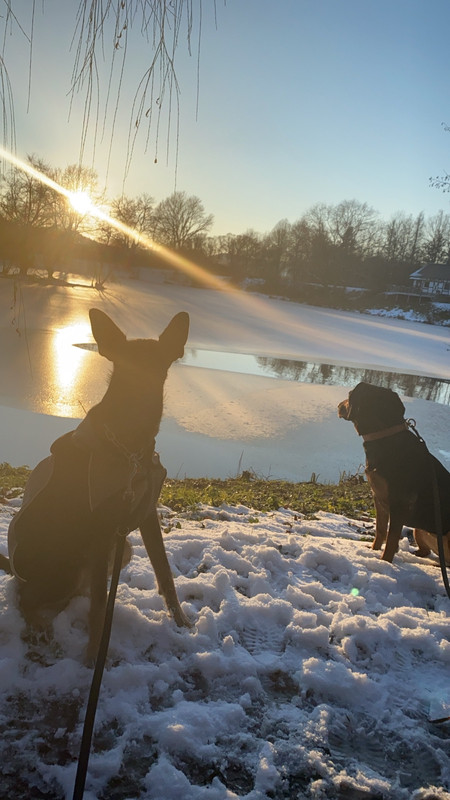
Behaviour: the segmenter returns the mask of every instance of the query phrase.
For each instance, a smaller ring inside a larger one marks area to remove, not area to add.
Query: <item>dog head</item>
[[[189,328],[189,315],[183,311],[175,315],[158,339],[128,339],[118,326],[103,312],[96,308],[89,311],[93,336],[97,343],[99,353],[113,363],[113,369],[107,391],[102,401],[89,412],[109,426],[122,443],[132,450],[145,438],[155,437],[158,431],[163,409],[163,389],[169,367],[174,361],[183,356]]]
[[[405,408],[397,393],[390,389],[362,382],[349,392],[348,398],[338,404],[338,416],[353,423],[359,435],[363,435],[380,431],[402,423],[404,419]]]
[[[89,310],[92,332],[98,347],[98,353],[113,362],[115,368],[125,370],[129,373],[136,372],[145,373],[149,371],[156,372],[165,377],[168,369],[173,362],[183,356],[189,329],[189,315],[185,312],[181,312],[174,316],[172,320],[161,334],[158,340],[148,339],[140,339],[128,340],[126,336],[107,314],[96,308]]]

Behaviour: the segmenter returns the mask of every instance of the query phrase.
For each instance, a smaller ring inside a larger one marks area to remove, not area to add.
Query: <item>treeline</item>
[[[352,200],[333,205],[317,204],[295,222],[281,221],[269,233],[262,235],[252,231],[236,236],[219,237],[215,242],[216,253],[224,255],[235,278],[244,276],[264,279],[268,288],[275,291],[284,286],[291,295],[306,284],[318,284],[322,286],[352,286],[381,291],[392,285],[407,286],[410,275],[418,265],[425,263],[450,263],[450,215],[440,212],[427,219],[422,212],[416,216],[399,213],[387,221],[365,203]]]
[[[157,205],[148,193],[135,198],[124,196],[109,201],[99,190],[96,172],[74,165],[62,170],[52,168],[35,156],[28,159],[33,168],[52,180],[42,183],[31,173],[15,168],[3,177],[0,186],[0,254],[4,272],[19,270],[23,275],[36,266],[43,266],[49,274],[64,267],[64,260],[80,257],[115,261],[128,268],[138,265],[163,266],[156,254],[146,248],[144,242],[150,240],[170,248],[238,282],[248,279],[259,281],[270,291],[279,291],[295,297],[306,285],[333,286],[352,286],[381,291],[392,285],[407,285],[410,273],[421,263],[450,263],[450,215],[440,211],[435,216],[397,214],[387,221],[365,203],[356,200],[344,201],[336,205],[316,204],[293,223],[286,220],[277,223],[271,231],[263,234],[250,230],[242,234],[210,235],[214,217],[207,213],[198,197],[177,191]],[[53,180],[70,193],[86,192],[96,206],[107,209],[109,215],[122,224],[119,228],[75,210],[66,197],[51,186]]]
[[[161,267],[167,264],[146,243],[155,243],[205,259],[203,245],[213,222],[213,216],[206,214],[200,199],[178,191],[158,204],[146,193],[134,199],[123,195],[110,201],[98,189],[98,180],[95,171],[73,164],[64,170],[52,168],[41,159],[34,156],[28,158],[29,171],[15,167],[2,177],[0,185],[0,259],[3,274],[19,272],[22,277],[32,269],[43,268],[50,278],[56,270],[66,270],[75,259],[96,263],[115,263],[125,268],[140,266]],[[103,215],[91,215],[89,207],[83,214],[78,203],[74,206],[69,198],[79,199],[80,194],[90,198],[91,205],[103,211]],[[118,221],[118,226],[109,224],[105,216]],[[37,176],[37,172],[50,180],[41,181]],[[54,183],[63,188],[63,192],[56,190]]]

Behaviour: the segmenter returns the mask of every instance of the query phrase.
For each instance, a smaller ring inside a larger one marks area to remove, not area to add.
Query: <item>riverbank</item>
[[[225,480],[205,478],[177,480],[165,480],[161,494],[160,503],[176,512],[192,512],[203,503],[216,507],[235,506],[244,506],[258,509],[265,512],[285,507],[304,515],[311,516],[321,511],[352,516],[356,518],[369,518],[373,511],[372,495],[369,487],[362,475],[343,475],[339,483],[319,483],[313,474],[311,481],[294,483],[287,481],[265,480],[247,471],[238,477]],[[5,502],[20,495],[31,471],[25,467],[15,467],[3,462],[0,466],[0,502]]]

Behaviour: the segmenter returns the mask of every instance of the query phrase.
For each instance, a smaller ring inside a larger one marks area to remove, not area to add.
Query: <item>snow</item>
[[[379,798],[397,800],[450,797],[450,760],[449,723],[435,721],[450,716],[450,611],[436,558],[418,560],[406,535],[393,565],[386,563],[369,547],[374,525],[323,512],[311,520],[284,508],[268,514],[244,507],[200,507],[194,512],[176,515],[166,507],[160,508],[167,549],[182,606],[193,623],[192,630],[178,629],[165,610],[138,532],[130,534],[134,558],[121,573],[108,661],[101,690],[85,794],[86,800],[109,798],[161,800],[265,800],[271,798]],[[4,575],[0,580],[2,602],[0,675],[2,719],[0,796],[71,798],[85,706],[92,673],[83,663],[88,600],[78,596],[53,621],[53,637],[47,642],[29,636],[17,609],[13,579]],[[0,549],[4,551],[8,523],[20,501],[14,500],[2,509],[0,517]]]

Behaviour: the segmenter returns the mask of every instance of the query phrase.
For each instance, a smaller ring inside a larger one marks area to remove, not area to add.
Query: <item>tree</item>
[[[330,237],[333,244],[341,248],[346,255],[357,255],[362,258],[371,252],[376,229],[376,211],[365,203],[354,200],[340,202],[337,206],[330,208],[328,218],[328,228]]]
[[[289,249],[291,234],[291,225],[286,218],[278,222],[269,234],[263,239],[262,248],[261,270],[267,287],[275,291],[279,288],[280,283],[286,276],[288,264],[287,259]]]
[[[213,224],[214,216],[206,214],[202,203],[197,196],[188,196],[186,192],[174,192],[171,196],[160,202],[154,211],[153,218],[153,236],[156,241],[175,250],[191,250],[199,246]]]
[[[87,168],[73,163],[63,170],[58,168],[52,171],[53,178],[60,186],[72,193],[84,193],[88,195],[93,205],[100,206],[104,199],[103,193],[98,192],[98,175],[92,168]],[[53,225],[59,229],[69,232],[92,232],[94,227],[89,213],[83,214],[76,210],[65,195],[53,190],[52,196],[53,204]]]
[[[137,249],[142,248],[142,238],[151,238],[153,233],[153,209],[154,199],[145,193],[135,198],[131,198],[124,195],[113,200],[110,206],[110,212],[112,217],[124,227],[114,227],[102,222],[98,225],[99,238],[108,244],[114,245],[123,251],[125,264],[128,269],[132,267]]]
[[[26,275],[29,269],[34,266],[35,256],[38,245],[38,239],[37,230],[52,225],[52,207],[54,191],[45,183],[36,179],[29,174],[13,166],[1,179],[0,202],[0,213],[3,219],[10,224],[10,262],[19,267],[20,275]],[[36,156],[28,156],[28,163],[45,175],[52,178],[52,171],[50,166]]]
[[[56,265],[62,263],[69,248],[72,234],[78,231],[92,231],[92,222],[89,215],[81,215],[71,205],[67,197],[54,189],[51,185],[16,167],[12,167],[2,178],[0,193],[0,213],[5,221],[13,224],[14,259],[23,276],[35,263],[36,254],[39,253],[50,278]],[[82,190],[88,193],[94,202],[100,202],[101,196],[96,192],[97,176],[93,170],[74,165],[68,167],[63,170],[52,167],[37,156],[28,156],[28,162],[31,167],[69,191],[74,192]]]
[[[228,235],[228,256],[230,263],[231,273],[237,281],[247,278],[260,277],[260,267],[262,246],[261,237],[258,233],[251,229],[242,234],[234,235]]]
[[[12,167],[1,179],[0,202],[0,212],[5,219],[27,226],[38,227],[44,227],[53,223],[53,199],[54,191],[48,185],[16,167]],[[53,178],[53,172],[51,167],[41,159],[34,155],[27,157],[27,161],[32,167],[48,177]]]
[[[289,245],[287,255],[287,263],[290,282],[294,289],[298,289],[310,276],[310,262],[312,243],[312,231],[304,216],[291,225]]]
[[[99,226],[100,238],[107,243],[131,250],[136,248],[139,244],[141,237],[152,237],[153,208],[154,202],[153,198],[144,193],[137,197],[133,198],[123,195],[113,200],[110,204],[110,215],[120,224],[116,228],[103,221]]]
[[[450,252],[450,217],[441,210],[427,221],[426,230],[426,237],[423,248],[425,260],[430,263],[448,263]]]
[[[411,267],[419,263],[424,256],[423,251],[425,231],[425,220],[423,211],[415,217],[399,213],[392,217],[383,227],[379,253],[390,263],[404,264],[407,270],[411,271]]]

